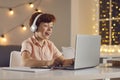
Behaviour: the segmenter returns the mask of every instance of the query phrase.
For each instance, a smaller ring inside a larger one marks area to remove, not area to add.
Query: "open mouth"
[[[45,35],[50,36],[51,34],[52,33],[46,32],[45,31]]]

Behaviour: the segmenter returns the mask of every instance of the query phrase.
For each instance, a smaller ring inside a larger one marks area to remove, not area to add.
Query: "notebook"
[[[99,35],[79,35],[79,33],[76,37],[76,41],[75,46],[76,44],[75,49],[75,56],[74,60],[75,58],[74,62],[75,61],[73,66],[68,66],[70,67],[66,66],[68,67],[54,67],[57,69],[68,69],[72,70],[81,69],[94,67],[98,65],[99,65],[100,53],[101,38],[101,36]]]
[[[41,68],[42,69],[38,68],[40,69],[34,68],[31,69],[30,67],[3,67],[1,68],[2,70],[13,71],[26,72],[36,72],[47,71],[51,69],[47,69],[43,68],[45,69]]]

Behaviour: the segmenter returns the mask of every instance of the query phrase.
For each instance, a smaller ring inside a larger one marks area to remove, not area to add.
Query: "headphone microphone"
[[[37,15],[38,16],[34,19],[33,23],[30,28],[31,31],[34,32],[37,30],[37,26],[36,23],[37,19],[42,15],[41,14]]]

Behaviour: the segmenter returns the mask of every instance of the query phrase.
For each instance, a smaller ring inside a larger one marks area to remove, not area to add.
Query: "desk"
[[[100,54],[100,58],[101,58],[103,63],[106,63],[108,59],[109,60],[116,59],[120,59],[120,53],[102,53]]]
[[[12,71],[2,70],[0,67],[0,80],[79,80],[98,79],[113,78],[119,78],[120,76],[120,69],[114,68],[96,67],[97,68],[93,68],[78,70],[57,70],[43,71],[35,73],[30,72],[26,72]]]
[[[102,58],[120,58],[120,53],[101,53],[100,56]]]

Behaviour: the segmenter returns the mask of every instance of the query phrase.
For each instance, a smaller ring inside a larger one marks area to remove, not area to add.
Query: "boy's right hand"
[[[51,61],[47,61],[47,66],[53,66],[54,64],[54,60],[49,60]]]

